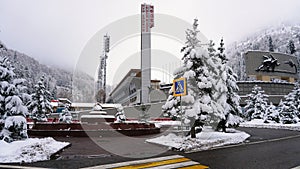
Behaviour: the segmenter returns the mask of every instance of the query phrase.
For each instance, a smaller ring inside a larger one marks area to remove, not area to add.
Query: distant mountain
[[[269,51],[270,36],[272,40],[272,44],[274,48],[274,52],[277,52],[291,54],[289,47],[289,43],[291,40],[294,44],[296,52],[291,55],[300,57],[300,25],[280,25],[282,26],[266,29],[256,33],[242,41],[229,45],[226,51],[229,58],[232,58],[230,63],[234,70],[238,75],[240,79],[238,80],[244,80],[244,75],[242,69],[244,65],[242,57],[243,53],[247,52],[248,50],[252,50]]]
[[[34,86],[40,78],[41,76],[45,76],[46,83],[45,85],[52,94],[54,98],[68,98],[74,102],[79,101],[89,102],[93,102],[94,98],[93,99],[94,79],[86,74],[81,72],[76,74],[74,77],[72,72],[58,68],[56,68],[41,64],[39,62],[23,53],[18,52],[18,51],[6,48],[5,44],[0,41],[0,56],[7,56],[15,68],[14,72],[15,72],[17,77],[27,79],[27,85],[29,93],[32,93],[34,89]],[[72,97],[72,92],[76,89],[76,97]]]

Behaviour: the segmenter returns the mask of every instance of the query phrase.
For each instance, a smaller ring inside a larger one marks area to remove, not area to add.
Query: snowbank
[[[31,138],[21,141],[15,141],[11,143],[8,143],[4,141],[0,140],[0,163],[20,163],[22,162],[29,163],[38,161],[49,160],[51,155],[62,149],[71,144],[67,142],[60,142],[56,141],[52,138],[48,137],[49,138],[44,138],[40,139],[36,138]]]
[[[228,132],[226,133],[221,132],[217,132],[208,127],[205,127],[201,133],[198,133],[195,139],[189,138],[191,137],[186,137],[178,136],[173,133],[155,138],[146,140],[147,142],[152,143],[158,144],[177,149],[178,150],[187,152],[192,151],[200,151],[210,149],[216,147],[232,144],[237,144],[242,142],[247,139],[250,135],[244,132],[239,131],[234,129],[227,129]]]
[[[300,123],[292,124],[273,123],[263,123],[265,122],[261,119],[254,119],[251,121],[244,122],[240,124],[240,127],[248,127],[259,128],[263,128],[280,129],[285,129],[289,130],[300,131]]]

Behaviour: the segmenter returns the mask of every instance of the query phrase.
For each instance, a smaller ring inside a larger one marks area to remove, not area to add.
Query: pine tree
[[[49,91],[47,90],[46,89],[44,83],[44,77],[43,75],[35,86],[35,90],[34,93],[31,94],[32,100],[30,104],[28,106],[29,110],[31,111],[30,116],[35,122],[38,121],[47,121],[47,115],[48,113],[52,113],[52,108],[50,103],[51,95]]]
[[[247,120],[258,119],[263,119],[265,115],[265,111],[267,107],[268,95],[264,94],[264,91],[259,86],[255,85],[253,88],[251,93],[249,94],[248,95],[248,100],[246,100],[247,105],[243,108],[245,108],[246,116],[249,119]]]
[[[296,50],[293,40],[290,40],[287,46],[287,48],[289,52],[289,54],[293,54],[297,51]]]
[[[192,138],[195,138],[196,131],[196,127],[202,127],[206,123],[215,127],[218,122],[224,117],[222,106],[218,102],[216,99],[219,95],[213,95],[222,87],[218,86],[213,86],[217,83],[213,76],[219,72],[218,68],[219,65],[216,57],[210,57],[208,49],[201,45],[197,35],[199,33],[197,19],[194,19],[193,29],[188,29],[186,32],[186,40],[187,38],[186,46],[180,51],[184,53],[183,59],[183,66],[177,69],[174,73],[176,78],[183,77],[187,79],[188,95],[182,97],[183,112],[181,114],[179,106],[179,99],[172,96],[169,96],[164,108],[177,117],[182,117],[184,119],[184,123],[189,124],[191,127],[190,133]]]
[[[9,61],[6,57],[0,57],[0,120],[0,139],[5,141],[10,142],[17,140],[24,139],[28,137],[27,132],[27,124],[26,117],[28,113],[27,106],[26,108],[25,103],[29,101],[30,97],[26,92],[26,87],[23,85],[25,81],[24,79],[16,79],[13,67]]]
[[[286,97],[285,95],[285,99],[282,103],[281,109],[279,114],[281,119],[282,123],[287,124],[293,123],[297,123],[297,122],[300,117],[300,87],[298,83],[296,83],[294,88]]]
[[[269,42],[269,50],[270,52],[274,52],[274,48],[273,41],[271,36],[270,35],[268,40]]]
[[[275,122],[278,123],[280,122],[279,112],[276,107],[277,106],[274,106],[272,102],[271,102],[269,106],[267,108],[265,113],[264,122],[265,123]]]
[[[224,105],[224,109],[226,118],[224,123],[226,123],[226,126],[238,126],[242,119],[241,117],[242,115],[241,109],[239,107],[240,98],[237,93],[239,89],[236,82],[237,80],[237,76],[233,71],[231,67],[227,65],[228,60],[224,52],[225,48],[224,47],[223,37],[220,43],[220,47],[218,48],[219,52],[218,54],[217,54],[222,61],[222,63],[225,67],[226,78],[225,83],[227,87],[226,98],[226,104]]]

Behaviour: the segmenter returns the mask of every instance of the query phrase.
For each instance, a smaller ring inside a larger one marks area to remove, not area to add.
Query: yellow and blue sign
[[[179,79],[174,79],[173,82],[173,96],[183,96],[187,95],[187,91],[186,78],[177,78]]]

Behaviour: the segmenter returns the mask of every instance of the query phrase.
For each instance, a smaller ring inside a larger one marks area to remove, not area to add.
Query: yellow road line
[[[181,169],[209,169],[209,167],[204,165],[199,164],[199,165],[188,166],[186,167],[178,168]]]
[[[127,166],[115,168],[113,169],[137,169],[146,168],[158,166],[163,165],[175,163],[185,162],[186,161],[190,161],[190,159],[186,158],[175,158],[177,159],[166,160],[162,161],[152,162],[141,164],[139,164]]]

